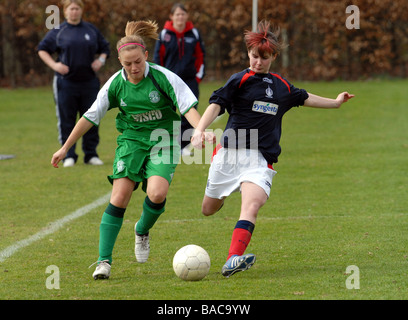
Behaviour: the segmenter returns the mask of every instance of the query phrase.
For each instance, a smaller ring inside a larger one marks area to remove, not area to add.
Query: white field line
[[[26,247],[37,241],[43,239],[44,237],[57,231],[66,224],[76,219],[85,215],[94,209],[108,202],[111,194],[110,192],[95,201],[54,222],[50,223],[48,227],[25,239],[21,240],[1,251],[0,252],[0,263],[4,262],[8,258],[21,249]],[[319,216],[308,215],[303,216],[273,217],[264,217],[260,216],[257,220],[273,221],[274,220],[295,220],[330,219],[349,218],[356,217],[353,215]],[[163,223],[180,223],[202,221],[208,220],[204,217],[198,218],[199,217],[191,219],[164,219],[160,221]],[[407,213],[400,214],[390,213],[385,213],[380,216],[404,216],[408,215]],[[224,219],[225,217],[220,217],[220,219]]]
[[[76,219],[85,215],[94,209],[108,202],[110,198],[111,192],[103,196],[91,203],[71,213],[64,217],[49,224],[46,228],[27,238],[19,241],[1,251],[0,252],[0,263],[1,263],[21,249],[26,247],[37,241],[41,240],[48,235],[53,233],[57,231],[61,228],[66,224]]]

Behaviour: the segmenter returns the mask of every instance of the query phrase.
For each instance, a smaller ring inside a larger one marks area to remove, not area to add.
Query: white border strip
[[[21,249],[26,247],[37,241],[41,240],[46,236],[55,232],[61,228],[66,224],[76,219],[85,215],[94,209],[108,202],[110,198],[111,192],[103,196],[91,203],[79,209],[64,217],[49,224],[49,226],[33,235],[25,239],[21,240],[1,251],[0,252],[0,263],[1,263]]]

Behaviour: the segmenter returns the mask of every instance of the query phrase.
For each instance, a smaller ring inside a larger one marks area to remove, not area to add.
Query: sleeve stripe
[[[286,80],[281,77],[280,75],[273,73],[270,74],[278,78],[287,86],[289,93],[291,92],[290,87]]]

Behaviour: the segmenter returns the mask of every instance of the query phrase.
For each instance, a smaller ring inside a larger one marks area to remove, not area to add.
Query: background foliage
[[[258,19],[267,19],[280,26],[282,33],[287,39],[289,46],[275,64],[274,71],[282,73],[289,78],[303,80],[364,79],[377,76],[407,77],[408,70],[408,0],[306,0],[258,0]],[[0,85],[4,87],[21,85],[32,86],[49,83],[52,73],[42,62],[36,53],[36,46],[48,30],[44,24],[49,14],[45,13],[46,7],[52,4],[59,5],[58,0],[0,0]],[[252,0],[184,0],[196,27],[200,30],[205,41],[207,52],[207,79],[222,79],[234,72],[247,67],[247,58],[242,33],[252,27]],[[156,20],[162,28],[169,15],[169,11],[174,1],[162,0],[109,0],[84,0],[86,5],[84,19],[95,24],[111,43],[112,55],[101,75],[102,81],[119,67],[114,49],[117,40],[123,36],[126,22],[130,20],[147,19]],[[346,7],[352,4],[358,6],[360,13],[360,29],[347,29],[345,23],[350,14],[346,14]]]

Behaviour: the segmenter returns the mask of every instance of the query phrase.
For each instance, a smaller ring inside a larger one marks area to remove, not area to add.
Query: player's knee
[[[203,215],[208,216],[212,215],[218,211],[220,210],[223,205],[223,202],[219,203],[209,203],[203,202],[202,207],[202,211]]]
[[[148,193],[148,198],[149,198],[151,202],[156,203],[163,203],[161,202],[165,201],[167,194],[166,192],[161,192],[158,190],[156,191],[152,191]]]
[[[207,209],[209,208],[203,207],[202,208],[202,214],[205,216],[209,216],[215,213],[217,211],[211,210]]]
[[[166,194],[159,194],[155,195],[151,198],[149,197],[153,203],[163,203],[166,199]]]
[[[212,214],[213,214],[212,210],[210,210],[210,206],[207,203],[203,202],[202,205],[201,211],[204,216],[208,216]]]
[[[127,195],[123,194],[116,194],[115,196],[111,197],[110,202],[111,203],[115,206],[121,208],[126,208],[129,202],[129,198]]]

